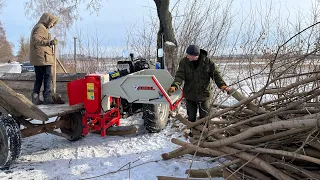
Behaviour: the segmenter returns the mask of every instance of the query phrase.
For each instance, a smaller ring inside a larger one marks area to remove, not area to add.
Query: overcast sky
[[[98,16],[95,14],[90,15],[90,12],[83,12],[82,17],[83,20],[75,23],[68,33],[68,43],[72,44],[72,37],[77,35],[77,30],[87,31],[90,34],[94,34],[98,33],[100,39],[110,46],[121,47],[125,47],[126,29],[137,26],[142,23],[142,19],[150,13],[156,15],[155,5],[153,0],[110,0],[106,1],[102,0],[104,2]],[[16,54],[18,50],[18,41],[21,36],[28,37],[30,36],[30,32],[36,21],[25,17],[25,13],[23,0],[6,0],[6,7],[4,7],[3,12],[0,17],[0,18],[4,25],[7,35],[8,40],[15,45],[14,52]],[[290,13],[299,11],[303,13],[309,12],[315,0],[273,0],[274,7],[284,9],[284,13]],[[272,0],[262,0],[258,1],[254,0],[234,0],[233,7],[243,11],[247,11],[253,3],[259,3],[263,4]],[[177,0],[172,0],[172,4]],[[293,14],[291,18],[296,18]]]

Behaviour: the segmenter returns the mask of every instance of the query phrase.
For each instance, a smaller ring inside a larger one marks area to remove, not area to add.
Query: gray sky
[[[82,33],[89,34],[93,37],[98,32],[101,43],[113,47],[125,47],[126,29],[139,26],[142,22],[142,19],[150,13],[156,16],[155,4],[152,0],[110,0],[106,1],[102,0],[103,2],[101,10],[98,15],[94,14],[90,15],[90,13],[84,11],[82,14],[82,20],[75,23],[68,33],[68,39],[67,43],[72,44],[72,37],[77,36],[77,32],[81,29]],[[7,35],[8,40],[15,45],[14,54],[16,54],[18,50],[18,41],[21,36],[29,37],[31,30],[35,23],[36,22],[25,17],[24,4],[22,0],[6,0],[7,6],[3,8],[3,12],[0,18],[4,25]],[[310,11],[312,4],[316,0],[272,0],[275,9],[279,8],[283,9],[283,13],[289,15],[290,13],[290,18],[296,18],[296,15],[292,12],[300,11],[302,14]],[[258,3],[262,5],[265,3],[271,2],[271,0],[262,0],[258,1],[254,0],[234,0],[233,7],[244,12],[248,11],[253,4]],[[170,2],[173,4],[176,0]]]

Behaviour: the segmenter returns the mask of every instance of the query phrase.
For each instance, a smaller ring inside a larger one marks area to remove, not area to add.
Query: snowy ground
[[[8,63],[0,64],[0,73],[21,73],[21,64],[20,64],[17,62],[11,62],[13,63]]]
[[[157,179],[157,176],[164,176],[187,177],[185,172],[190,166],[193,155],[188,155],[170,160],[165,161],[161,159],[161,154],[174,150],[178,147],[169,141],[174,137],[185,140],[181,132],[181,127],[172,127],[174,119],[171,119],[166,129],[160,133],[154,134],[145,133],[143,126],[143,122],[141,118],[141,113],[135,116],[122,121],[122,125],[136,124],[139,128],[138,134],[123,136],[111,136],[101,137],[97,134],[91,134],[79,141],[75,142],[70,142],[63,138],[48,134],[43,134],[23,139],[21,156],[16,164],[12,165],[10,169],[4,170],[0,170],[0,179],[52,179],[57,180],[68,179],[85,179],[89,178],[96,179],[121,180],[152,180]],[[200,168],[215,167],[215,163],[209,162],[209,158],[203,158],[196,157],[192,164],[192,168]],[[185,110],[181,108],[183,114]]]

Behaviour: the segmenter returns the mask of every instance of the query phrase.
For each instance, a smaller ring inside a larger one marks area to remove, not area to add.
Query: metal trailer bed
[[[72,141],[78,140],[82,137],[81,112],[84,109],[82,104],[71,106],[69,104],[51,105],[42,105],[36,106],[27,98],[24,95],[17,93],[0,80],[0,114],[1,112],[0,121],[0,166],[9,166],[13,161],[19,157],[21,145],[21,138],[27,137],[46,132],[52,134],[60,136]],[[53,131],[60,128],[61,132]]]

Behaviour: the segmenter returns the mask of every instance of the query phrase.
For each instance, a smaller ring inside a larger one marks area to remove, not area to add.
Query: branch
[[[219,140],[212,142],[205,142],[204,141],[203,146],[212,148],[213,147],[219,147],[228,145],[236,142],[240,142],[256,134],[273,130],[284,129],[284,128],[288,129],[293,128],[298,128],[311,127],[320,126],[320,117],[317,118],[313,119],[296,120],[286,121],[280,121],[254,127],[244,132],[228,138],[226,139]],[[320,114],[316,114],[319,116]]]
[[[118,172],[123,171],[129,170],[134,168],[140,166],[150,163],[154,162],[158,162],[161,160],[156,160],[143,163],[133,166],[132,166],[129,168],[123,169],[124,167],[128,165],[137,161],[139,160],[137,159],[136,161],[132,162],[130,162],[126,164],[117,170],[115,171],[108,172],[108,173],[97,176],[86,178],[80,179],[83,180],[92,179],[104,176],[111,174],[114,174]]]
[[[292,129],[285,131],[270,135],[255,139],[248,140],[242,141],[240,142],[243,144],[256,144],[265,142],[270,141],[283,137],[299,133],[311,129],[311,127],[307,127],[309,128],[304,128]]]
[[[226,153],[238,153],[236,156],[243,159],[248,161],[252,159],[252,163],[253,163],[263,170],[264,170],[273,176],[278,179],[280,179],[285,180],[283,179],[289,180],[293,180],[291,177],[286,175],[277,169],[275,168],[271,165],[259,158],[254,158],[253,160],[253,156],[247,153],[243,152],[240,152],[239,154],[239,150],[232,148],[226,147],[222,147],[218,149]]]
[[[276,154],[278,155],[291,157],[296,159],[300,159],[306,161],[312,162],[320,165],[320,161],[319,159],[304,155],[298,153],[285,151],[272,149],[264,148],[257,148],[253,146],[240,144],[236,143],[232,145],[234,146],[234,147],[242,149],[248,149],[248,151],[262,153]]]

